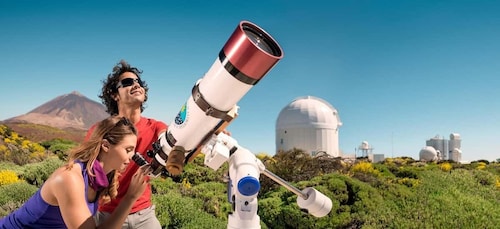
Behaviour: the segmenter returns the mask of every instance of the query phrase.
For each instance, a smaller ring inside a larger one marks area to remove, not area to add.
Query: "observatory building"
[[[458,162],[462,161],[461,141],[461,139],[460,135],[456,133],[452,133],[451,135],[450,133],[449,148],[449,155],[448,159],[451,160]]]
[[[372,154],[373,149],[371,145],[366,141],[363,141],[357,149],[357,152],[360,152],[358,153],[356,153],[356,157],[367,157],[371,154]]]
[[[422,151],[429,150],[428,146],[433,148],[436,155],[435,161],[436,160],[447,160],[448,158],[446,154],[448,153],[448,140],[444,139],[444,137],[439,137],[441,136],[437,135],[436,136],[426,141],[426,147],[424,147],[420,153],[420,155],[422,155]],[[430,160],[425,160],[428,161]]]
[[[462,153],[461,150],[461,140],[460,135],[456,133],[452,133],[449,140],[443,138],[438,135],[426,141],[426,146],[420,152],[420,160],[430,161],[441,160],[449,160],[457,162],[460,162]]]
[[[385,160],[385,155],[383,154],[374,154],[373,151],[374,148],[366,141],[362,141],[362,142],[359,147],[358,147],[355,149],[356,151],[355,155],[358,160],[358,158],[361,159],[366,158],[370,161],[375,163],[380,162]]]
[[[325,153],[334,157],[340,157],[339,142],[339,128],[342,124],[337,111],[331,104],[319,98],[311,96],[298,97],[280,111],[276,124],[276,150],[287,151],[296,148],[301,150],[314,156],[320,153]]]

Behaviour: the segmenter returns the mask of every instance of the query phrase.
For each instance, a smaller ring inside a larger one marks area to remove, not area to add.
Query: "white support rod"
[[[295,187],[291,185],[287,182],[278,176],[266,169],[261,172],[261,173],[265,175],[279,184],[283,186],[289,190],[294,193],[298,196],[306,200],[307,198],[308,200],[308,195],[301,192],[301,190],[300,190]]]

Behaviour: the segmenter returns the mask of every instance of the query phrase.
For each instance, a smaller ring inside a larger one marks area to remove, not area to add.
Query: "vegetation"
[[[273,156],[258,153],[257,157],[262,160],[267,169],[301,190],[311,186],[332,199],[332,211],[326,216],[318,219],[298,208],[296,195],[263,175],[260,177],[261,187],[258,198],[258,211],[262,228],[497,228],[500,222],[500,163],[481,160],[466,164],[459,164],[451,162],[429,163],[420,162],[410,158],[389,158],[380,163],[372,163],[363,159],[351,164],[338,159],[325,156],[311,157],[296,148],[288,152],[280,152]],[[186,166],[183,173],[176,177],[165,176],[152,179],[153,195],[157,215],[164,228],[226,228],[231,205],[227,199],[227,163],[215,171],[203,165],[203,156],[198,156],[194,161]],[[46,160],[21,165],[7,159],[0,163],[0,218],[17,208],[34,193],[53,170],[64,163],[58,156],[49,153]],[[3,138],[12,138],[12,132],[4,130]],[[54,140],[51,145],[59,144],[59,140]],[[30,157],[31,153],[24,153],[24,157]]]
[[[5,185],[11,184],[14,183],[19,182],[19,179],[16,173],[16,172],[9,170],[0,170],[0,186]]]
[[[67,154],[71,148],[75,147],[77,144],[76,142],[68,140],[57,138],[50,140],[41,142],[40,144],[46,148],[46,149],[55,154],[62,160],[66,160],[67,156]]]
[[[65,160],[68,152],[71,148],[77,145],[78,143],[73,141],[57,138],[43,141],[39,143],[31,141],[30,140],[14,131],[8,126],[0,124],[0,161],[11,162],[18,165],[24,165],[30,163],[40,162],[55,154],[62,160]],[[42,130],[47,130],[58,129],[51,127],[49,128],[41,125],[36,125],[36,127],[43,127]],[[34,125],[32,124],[24,124],[27,125]]]
[[[31,141],[21,136],[4,125],[0,125],[0,133],[2,137],[2,141],[4,144],[0,146],[0,160],[12,162],[19,165],[23,165],[29,163],[41,161],[46,158],[45,148],[39,144]]]
[[[0,218],[8,214],[18,208],[35,193],[38,189],[37,187],[27,183],[28,182],[20,181],[22,182],[17,182],[5,185],[0,185]]]
[[[64,139],[69,140],[75,142],[80,142],[83,140],[87,130],[70,128],[62,129],[45,125],[29,123],[6,123],[5,126],[7,126],[19,134],[31,140],[31,141],[38,142],[49,141],[52,139]]]

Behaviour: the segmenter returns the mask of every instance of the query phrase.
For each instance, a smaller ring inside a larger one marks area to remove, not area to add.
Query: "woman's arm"
[[[147,179],[145,179],[147,175],[150,171],[148,166],[144,166],[139,169],[136,172],[133,176],[126,194],[122,199],[117,207],[112,213],[108,219],[98,226],[98,228],[106,228],[104,229],[113,228],[120,228],[125,220],[129,214],[132,207],[135,202],[141,195],[145,191],[147,184]]]
[[[128,215],[134,203],[145,190],[147,184],[145,177],[148,172],[143,168],[139,169],[133,176],[128,190],[124,197],[118,206],[108,219],[96,228],[96,223],[87,205],[84,180],[81,174],[81,169],[77,166],[73,166],[72,170],[59,170],[52,178],[50,182],[46,182],[42,188],[42,193],[46,193],[49,197],[48,203],[51,203],[50,199],[54,198],[60,209],[64,222],[69,229],[76,228],[83,229],[106,228],[121,228],[123,223]]]

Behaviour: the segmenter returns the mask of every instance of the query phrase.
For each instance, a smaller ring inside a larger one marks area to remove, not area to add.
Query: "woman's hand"
[[[149,182],[149,178],[148,174],[150,173],[151,169],[149,165],[145,165],[141,167],[140,167],[133,176],[132,178],[128,189],[126,195],[134,200],[138,199],[142,194],[145,190]]]

